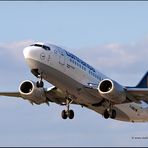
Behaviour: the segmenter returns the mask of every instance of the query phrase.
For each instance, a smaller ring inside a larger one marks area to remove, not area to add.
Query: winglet
[[[147,71],[141,80],[137,85],[136,88],[148,88],[148,71]]]

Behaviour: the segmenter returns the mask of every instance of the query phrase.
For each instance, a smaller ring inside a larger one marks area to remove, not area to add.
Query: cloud
[[[86,58],[94,65],[103,69],[115,69],[119,70],[120,69],[122,71],[132,67],[138,64],[138,65],[142,63],[144,59],[146,63],[146,61],[148,52],[148,43],[144,42],[145,43],[137,43],[133,45],[132,43],[127,45],[115,43],[111,43],[102,45],[100,45],[97,47],[89,49],[85,49],[85,54],[81,52],[79,53],[82,54]],[[84,53],[84,48],[83,51]]]
[[[14,91],[12,90],[18,90],[18,86],[21,81],[25,79],[33,77],[31,73],[30,72],[29,68],[26,63],[24,59],[23,52],[24,47],[25,47],[33,43],[33,41],[31,40],[21,40],[23,41],[7,42],[0,43],[0,61],[2,70],[1,71],[1,79],[0,83],[4,85],[0,87],[1,91],[5,91],[6,89]]]
[[[128,81],[125,79],[130,78],[130,82],[131,83],[135,80],[133,79],[137,79],[139,80],[142,76],[148,69],[148,57],[147,59],[148,51],[148,39],[144,39],[143,41],[139,41],[139,42],[123,44],[119,43],[108,43],[100,45],[96,47],[80,47],[79,49],[73,50],[76,54],[77,55],[86,61],[100,71],[104,73],[108,76],[112,78],[115,78],[125,83],[129,82],[129,79]]]
[[[2,56],[6,55],[5,56],[7,55],[7,57],[12,58],[17,61],[20,60],[18,61],[22,61],[23,57],[23,49],[27,46],[33,43],[33,40],[26,40],[22,41],[10,42],[4,43],[0,43],[0,55]]]

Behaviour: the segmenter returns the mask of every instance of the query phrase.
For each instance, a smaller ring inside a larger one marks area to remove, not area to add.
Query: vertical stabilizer
[[[148,70],[141,80],[137,85],[136,88],[148,88]]]

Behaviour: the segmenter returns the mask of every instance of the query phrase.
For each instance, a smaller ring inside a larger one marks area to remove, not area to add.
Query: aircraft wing
[[[125,87],[126,95],[128,99],[127,102],[133,102],[140,103],[140,101],[146,101],[144,102],[148,103],[148,88],[144,88],[130,87]],[[88,86],[84,86],[84,90],[88,93],[95,97],[101,97],[96,86],[96,84],[94,85],[92,84],[91,86],[87,85]]]
[[[0,96],[4,96],[15,97],[21,97],[20,93],[18,92],[0,92]]]
[[[140,81],[137,85],[136,87],[125,87],[125,89],[127,93],[127,95],[133,96],[135,98],[135,102],[136,100],[139,101],[144,101],[148,103],[148,72],[146,72],[142,79]]]
[[[83,88],[86,92],[95,97],[98,97],[99,93],[96,86],[94,85],[91,86],[87,85],[88,86],[84,86]]]
[[[47,98],[50,100],[48,101],[54,102],[58,104],[62,104],[61,105],[65,103],[65,99],[66,97],[64,93],[59,89],[56,87],[50,87],[52,88],[48,88],[46,92],[45,91]]]
[[[135,101],[139,101],[144,100],[142,101],[148,102],[148,88],[126,88],[127,96],[129,95],[134,97],[135,99]]]
[[[48,89],[47,89],[46,93],[47,99],[48,97],[50,101],[53,102],[54,102],[61,105],[65,105],[66,100],[66,96],[64,92],[58,88],[56,87],[52,87]],[[72,103],[73,104],[77,104],[74,100]]]
[[[64,93],[59,89],[54,86],[52,87],[51,87],[47,89],[45,89],[45,94],[48,100],[46,101],[53,102],[54,102],[61,105],[65,105],[66,99],[65,100],[66,97]],[[21,92],[0,92],[0,96],[16,97],[21,97],[22,98],[21,94],[19,93]],[[74,102],[72,102],[72,104],[77,104]]]

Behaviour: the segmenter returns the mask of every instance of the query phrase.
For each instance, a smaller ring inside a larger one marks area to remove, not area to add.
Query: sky
[[[64,1],[31,1],[33,2],[25,1],[0,1],[0,16],[1,20],[0,27],[0,87],[0,91],[17,91],[21,82],[28,79],[36,81],[37,79],[31,74],[29,69],[25,62],[23,55],[23,48],[37,41],[53,43],[64,47],[109,77],[124,85],[135,86],[148,69],[148,9],[148,2],[144,1],[119,1],[121,2],[114,1],[93,1],[72,1],[68,2]],[[64,108],[53,103],[48,106],[45,104],[32,106],[29,102],[19,98],[0,97],[0,146],[76,146],[109,146],[113,147],[118,146],[148,146],[148,139],[131,139],[137,136],[148,137],[147,131],[148,127],[148,123],[131,123],[118,121],[110,119],[107,120],[97,113],[88,109],[72,105],[71,107],[75,112],[75,118],[72,120],[62,120],[60,114]],[[46,87],[53,86],[46,83]]]

